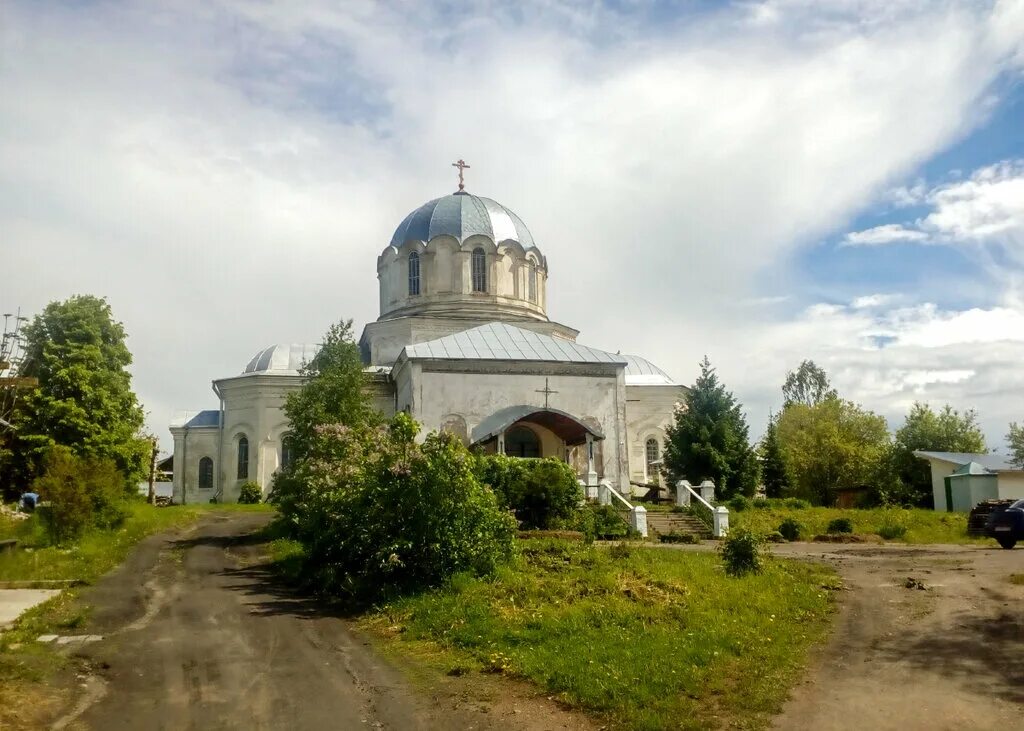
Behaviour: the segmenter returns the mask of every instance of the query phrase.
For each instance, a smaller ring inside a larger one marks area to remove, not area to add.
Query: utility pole
[[[156,468],[158,453],[158,444],[156,436],[151,438],[152,445],[149,478],[149,484],[148,501],[151,506],[156,504],[155,480]]]

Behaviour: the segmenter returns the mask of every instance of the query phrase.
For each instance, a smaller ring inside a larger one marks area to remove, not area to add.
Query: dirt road
[[[1024,728],[1024,586],[1010,583],[1010,574],[1024,574],[1024,551],[974,546],[835,546],[811,544],[791,544],[777,547],[777,554],[821,560],[835,566],[847,588],[841,592],[841,611],[830,641],[818,652],[806,677],[774,724],[776,729],[827,731],[866,729],[881,731],[1005,730]]]
[[[269,518],[258,514],[209,515],[190,535],[154,537],[142,543],[123,567],[99,582],[85,599],[96,608],[88,629],[106,638],[78,651],[94,667],[94,674],[54,728],[131,729],[493,729],[585,729],[590,723],[562,711],[544,698],[503,693],[483,703],[442,695],[417,692],[339,619],[325,612],[324,607],[278,587],[258,563],[258,548],[250,534]]]

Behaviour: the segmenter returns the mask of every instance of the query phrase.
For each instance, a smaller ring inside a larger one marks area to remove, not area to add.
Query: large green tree
[[[785,404],[801,404],[809,406],[814,406],[837,393],[832,388],[826,372],[811,360],[804,360],[797,369],[788,373],[782,389]]]
[[[676,412],[674,422],[667,428],[664,461],[672,480],[686,479],[695,485],[706,478],[716,483],[716,496],[725,499],[736,494],[754,495],[758,480],[758,463],[756,455],[749,442],[749,430],[738,402],[719,380],[707,357],[700,364],[701,374],[687,394],[683,405]]]
[[[889,460],[892,473],[899,481],[900,485],[895,494],[890,497],[891,501],[933,508],[932,482],[928,462],[913,455],[915,450],[981,453],[987,452],[983,433],[977,422],[977,416],[973,409],[960,413],[947,404],[940,411],[934,411],[927,403],[915,402],[906,417],[903,425],[896,431]]]
[[[367,381],[358,344],[354,340],[351,319],[331,325],[316,356],[302,368],[301,373],[307,379],[302,388],[288,395],[284,409],[290,423],[290,440],[295,461],[305,457],[315,440],[317,428],[329,425],[355,426],[365,424],[378,418],[367,393]]]
[[[1011,461],[1022,468],[1024,468],[1024,426],[1014,422],[1009,425],[1009,431],[1006,438],[1009,445]]]
[[[783,497],[789,489],[789,482],[780,443],[778,438],[777,417],[770,415],[766,431],[759,445],[759,454],[761,466],[761,477],[766,496],[770,498],[776,498]]]
[[[144,413],[133,390],[128,368],[132,361],[123,325],[114,319],[111,308],[104,298],[82,295],[51,303],[24,328],[24,357],[18,375],[38,378],[38,386],[24,397],[15,416],[16,437],[14,455],[18,475],[23,481],[38,473],[45,457],[54,445],[63,445],[82,458],[111,459],[125,478],[126,488],[132,490],[147,469],[150,444],[143,436]]]
[[[885,419],[853,403],[832,395],[816,404],[789,403],[778,417],[777,431],[786,468],[795,493],[821,506],[834,503],[836,489],[875,486],[889,449],[889,436]]]

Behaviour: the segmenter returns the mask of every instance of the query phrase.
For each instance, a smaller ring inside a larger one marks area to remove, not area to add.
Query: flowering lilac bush
[[[331,595],[361,601],[372,601],[439,584],[457,572],[486,575],[513,555],[516,524],[512,515],[498,506],[494,493],[477,479],[474,458],[457,439],[447,434],[431,433],[421,445],[414,441],[419,425],[402,412],[385,426],[317,426],[307,457],[278,479],[274,486],[282,518],[293,537],[303,544],[306,554],[304,574],[316,589]]]

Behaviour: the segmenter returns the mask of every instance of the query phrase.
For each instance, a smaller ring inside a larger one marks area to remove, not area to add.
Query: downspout
[[[218,396],[219,402],[218,433],[218,460],[215,473],[216,486],[215,497],[219,501],[222,495],[222,476],[224,464],[223,444],[224,422],[225,409],[223,395],[216,380],[211,382],[214,393]]]
[[[187,441],[188,429],[187,425],[183,427],[182,452],[182,456],[180,468],[181,469],[181,489],[182,487],[181,502],[182,506],[186,504],[187,485]],[[176,465],[175,470],[180,469]]]

